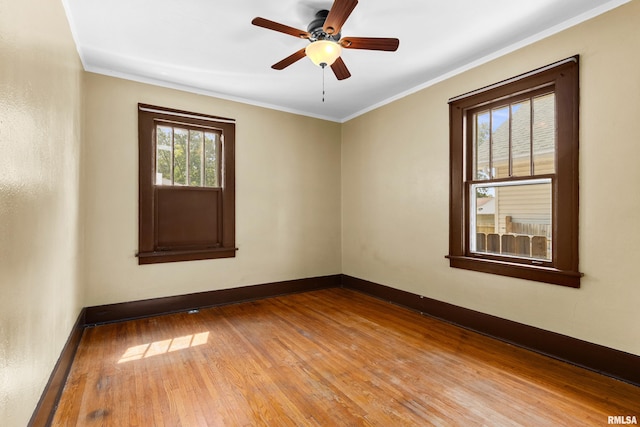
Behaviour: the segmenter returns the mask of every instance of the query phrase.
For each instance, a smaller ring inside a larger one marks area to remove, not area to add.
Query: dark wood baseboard
[[[341,286],[341,275],[326,276],[300,279],[234,288],[144,300],[96,306],[86,308],[86,325],[92,325],[116,322],[139,318],[148,317],[226,304],[236,303],[287,294]]]
[[[541,354],[615,378],[640,387],[640,356],[613,349],[574,338],[450,304],[343,274],[342,286],[418,311],[422,313]]]
[[[38,427],[49,426],[51,423],[68,375],[72,365],[76,351],[81,340],[85,325],[85,309],[82,309],[72,329],[69,337],[54,368],[46,386],[28,424],[29,427]]]

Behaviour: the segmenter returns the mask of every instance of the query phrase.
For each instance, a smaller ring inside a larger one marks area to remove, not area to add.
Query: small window
[[[216,188],[221,188],[221,159],[222,131],[215,129],[189,128],[183,125],[177,126],[159,121],[155,124],[156,140],[156,185],[185,186]]]
[[[235,183],[234,168],[235,124],[233,120],[139,104],[139,200],[139,264],[235,257]]]
[[[450,266],[461,268],[575,287],[579,287],[578,255],[578,56],[563,61],[450,100],[451,139],[450,250]]]

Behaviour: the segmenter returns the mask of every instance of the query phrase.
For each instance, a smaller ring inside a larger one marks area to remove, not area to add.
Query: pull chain
[[[325,100],[325,72],[326,64],[323,63],[322,66],[322,101],[324,104]]]

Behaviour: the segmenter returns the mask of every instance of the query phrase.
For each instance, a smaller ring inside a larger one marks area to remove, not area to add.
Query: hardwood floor
[[[201,310],[192,314],[185,313],[86,328],[52,425],[59,426],[329,426],[374,425],[378,426],[449,425],[528,426],[600,426],[608,424],[610,416],[635,416],[640,423],[640,388],[618,381],[470,332],[351,290],[335,288]]]

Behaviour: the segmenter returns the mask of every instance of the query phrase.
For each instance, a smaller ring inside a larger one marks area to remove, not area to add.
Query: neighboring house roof
[[[555,131],[554,96],[550,94],[534,98],[534,124],[533,128],[534,148],[535,155],[553,153],[555,148]],[[529,140],[531,130],[530,125],[531,110],[529,101],[514,104],[511,123],[512,145],[512,158],[515,159],[530,156]],[[507,162],[509,153],[509,136],[510,124],[507,118],[493,133],[493,147],[492,157],[494,165]],[[478,163],[483,164],[488,163],[488,150],[480,148],[489,142],[487,138],[479,143],[480,147],[478,151]]]
[[[476,199],[476,213],[479,215],[490,215],[495,213],[495,197],[483,197]]]

